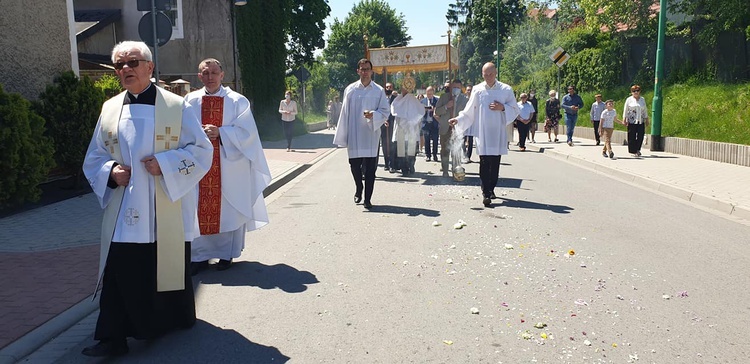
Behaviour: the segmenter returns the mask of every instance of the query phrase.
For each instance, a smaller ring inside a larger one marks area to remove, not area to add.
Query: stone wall
[[[31,4],[21,1],[3,1],[0,13],[0,54],[3,64],[0,68],[0,82],[6,92],[16,92],[28,99],[36,100],[48,84],[52,83],[55,77],[61,73],[72,69],[71,44],[66,1],[56,0],[54,1],[36,1]]]

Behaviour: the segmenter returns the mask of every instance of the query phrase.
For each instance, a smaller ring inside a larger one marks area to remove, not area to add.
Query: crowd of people
[[[263,192],[272,180],[248,98],[222,85],[224,74],[220,60],[208,57],[198,64],[198,76],[204,87],[182,97],[154,85],[151,80],[154,65],[149,47],[143,42],[126,41],[116,44],[111,53],[113,65],[125,91],[105,102],[84,160],[83,170],[104,211],[102,226],[100,265],[95,295],[100,291],[100,310],[94,335],[98,343],[83,350],[84,355],[98,357],[120,356],[128,352],[127,338],[152,339],[173,330],[191,328],[196,321],[192,276],[209,267],[209,260],[217,260],[216,270],[228,270],[245,247],[245,234],[269,223]],[[355,184],[354,202],[370,210],[381,149],[384,156],[384,171],[410,176],[415,173],[415,161],[422,147],[427,162],[440,162],[444,178],[456,173],[462,163],[472,163],[472,150],[478,155],[483,206],[491,206],[499,176],[501,157],[509,152],[514,123],[519,133],[519,151],[525,151],[527,139],[534,143],[538,108],[534,90],[516,96],[512,88],[497,79],[497,67],[489,61],[482,68],[483,83],[465,86],[458,78],[445,83],[438,97],[433,86],[426,88],[424,98],[414,94],[416,81],[408,73],[397,91],[391,82],[382,87],[372,80],[373,66],[369,59],[361,59],[355,66],[359,79],[345,88],[342,103],[335,96],[328,105],[328,127],[336,130],[332,143],[347,149],[349,168]],[[610,141],[615,121],[628,125],[629,152],[639,157],[648,113],[637,84],[625,103],[622,120],[617,117],[612,99],[604,102],[598,94],[589,114],[596,130],[597,146],[604,137],[603,157],[614,158]],[[551,143],[553,131],[557,140],[560,111],[564,110],[568,145],[572,146],[572,132],[583,103],[571,85],[561,104],[550,90],[544,127]],[[297,106],[289,90],[278,106],[287,142],[287,151],[291,151],[292,135]]]
[[[361,59],[356,67],[360,80],[349,85],[344,92],[343,107],[336,108],[336,99],[329,102],[329,125],[338,125],[333,143],[348,149],[351,172],[355,182],[354,203],[364,202],[364,207],[370,209],[378,158],[382,150],[384,171],[391,173],[401,172],[404,177],[415,173],[415,161],[418,155],[425,155],[425,162],[441,162],[442,177],[448,177],[462,164],[470,163],[475,144],[479,157],[483,204],[490,207],[498,177],[501,156],[507,154],[514,137],[514,129],[518,129],[518,150],[524,153],[528,141],[534,144],[539,120],[539,102],[533,89],[516,96],[511,87],[497,80],[497,68],[492,62],[486,63],[482,69],[483,82],[477,85],[466,85],[465,90],[461,80],[456,79],[446,82],[437,96],[435,86],[427,86],[423,93],[414,94],[415,80],[407,73],[399,90],[394,90],[394,85],[388,81],[383,89],[372,80],[372,63],[367,59]],[[615,121],[628,127],[628,147],[632,157],[639,157],[644,135],[644,126],[648,118],[645,102],[640,96],[640,87],[636,85],[631,88],[632,96],[626,100],[622,120],[617,117],[612,100],[602,101],[602,94],[597,94],[589,112],[597,146],[604,140],[603,157],[614,159],[611,142]],[[558,142],[559,122],[564,120],[567,146],[574,146],[573,137],[579,113],[584,107],[583,100],[572,85],[567,87],[567,94],[559,101],[556,90],[550,90],[545,104],[544,131],[548,136],[548,142]],[[332,110],[340,110],[339,118],[331,120]]]

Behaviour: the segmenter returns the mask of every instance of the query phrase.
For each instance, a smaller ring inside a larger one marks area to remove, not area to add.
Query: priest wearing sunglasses
[[[117,75],[126,91],[105,102],[84,161],[84,172],[104,211],[101,239],[100,262],[97,289],[101,288],[99,299],[100,310],[94,336],[98,343],[83,350],[83,355],[99,357],[119,356],[129,352],[127,338],[152,339],[173,330],[191,328],[195,322],[195,304],[192,283],[188,270],[190,261],[191,241],[200,234],[196,214],[197,205],[196,186],[211,166],[213,147],[202,127],[196,110],[179,97],[152,84],[150,80],[154,66],[150,50],[144,42],[125,41],[116,45],[112,52],[112,60]]]

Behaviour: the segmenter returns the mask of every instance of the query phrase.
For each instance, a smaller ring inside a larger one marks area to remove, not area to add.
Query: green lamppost
[[[496,3],[496,67],[499,68],[500,64],[500,1],[502,0],[497,0]]]
[[[659,22],[656,60],[654,90],[654,97],[652,101],[652,113],[651,138],[650,151],[663,151],[664,147],[662,144],[661,132],[662,114],[662,103],[663,103],[661,86],[660,82],[663,78],[663,50],[665,38],[667,0],[660,0]]]

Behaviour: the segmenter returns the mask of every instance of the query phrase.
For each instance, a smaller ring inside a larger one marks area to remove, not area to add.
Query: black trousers
[[[519,135],[519,147],[521,148],[525,148],[526,140],[528,136],[529,132],[530,126],[529,124],[525,124],[521,121],[517,121],[517,128]]]
[[[282,121],[284,134],[287,141],[287,149],[291,148],[291,144],[294,130],[294,125],[295,121],[288,122],[284,121]]]
[[[138,339],[152,339],[176,329],[192,328],[196,320],[194,295],[192,281],[189,272],[191,250],[189,242],[185,242],[185,289],[180,291],[157,292],[156,277],[156,243],[143,244],[129,243],[112,243],[105,266],[100,299],[100,311],[94,335],[95,340],[115,340],[131,337]]]
[[[627,128],[628,138],[628,147],[629,153],[634,154],[640,152],[644,140],[645,132],[645,124],[628,124]]]
[[[489,197],[494,193],[494,189],[498,181],[501,156],[499,155],[480,155],[480,162],[479,172],[483,197]]]
[[[392,156],[395,155],[395,147],[392,141],[393,133],[393,122],[389,121],[389,126],[383,125],[381,127],[381,139],[380,148],[382,149],[384,158],[384,167],[389,168],[395,168],[393,158]]]
[[[473,147],[473,136],[465,136],[464,139],[464,146],[463,144],[464,153],[467,159],[470,159],[472,155]]]
[[[436,129],[423,129],[425,132],[425,153],[427,158],[433,158],[438,159],[438,147],[439,131]]]
[[[377,167],[377,157],[369,157],[365,158],[350,158],[349,160],[351,172],[355,182],[356,191],[355,196],[362,196],[363,186],[362,176],[364,172],[364,202],[370,202],[372,197],[375,179],[375,174]]]
[[[600,120],[592,120],[593,127],[594,129],[595,139],[597,143],[600,143],[600,137],[599,130]]]

